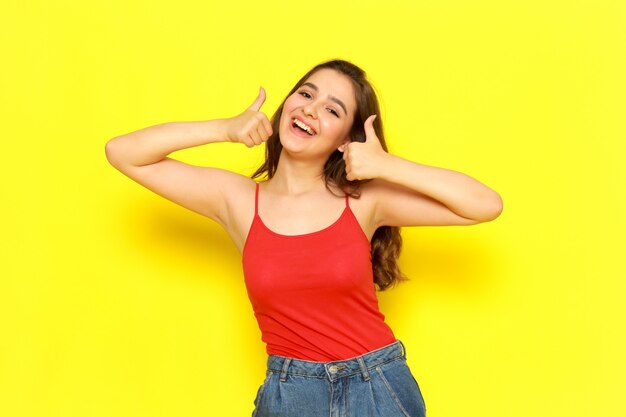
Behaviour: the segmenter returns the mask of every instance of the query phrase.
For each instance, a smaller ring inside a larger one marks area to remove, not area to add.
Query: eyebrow
[[[329,98],[333,101],[337,103],[343,110],[346,115],[347,115],[347,111],[346,107],[342,101],[336,97],[329,94]],[[310,82],[305,82],[302,86],[307,86],[315,90],[315,91],[319,91],[318,87],[314,84]]]

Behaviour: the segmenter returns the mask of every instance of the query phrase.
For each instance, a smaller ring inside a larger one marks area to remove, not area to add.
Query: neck
[[[282,194],[295,195],[305,194],[312,191],[316,191],[325,188],[324,180],[322,174],[325,161],[299,160],[291,158],[283,149],[280,157],[275,174],[269,182],[274,190]]]

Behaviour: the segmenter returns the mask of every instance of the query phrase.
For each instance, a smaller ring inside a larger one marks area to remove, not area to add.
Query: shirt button
[[[338,371],[338,367],[336,365],[332,365],[328,367],[330,368],[328,369],[330,373],[334,374]]]

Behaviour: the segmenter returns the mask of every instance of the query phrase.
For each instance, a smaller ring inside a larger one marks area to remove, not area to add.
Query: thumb
[[[266,94],[264,88],[260,86],[260,90],[258,95],[254,102],[250,105],[249,110],[257,111],[258,112],[263,104],[266,98]]]
[[[364,129],[366,137],[366,141],[371,138],[376,137],[376,134],[373,125],[373,123],[377,115],[372,115],[368,117],[364,123]]]

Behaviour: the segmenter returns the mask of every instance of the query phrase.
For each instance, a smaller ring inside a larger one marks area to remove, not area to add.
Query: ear
[[[344,152],[347,145],[351,143],[351,141],[348,137],[337,149],[341,152],[343,153]]]

